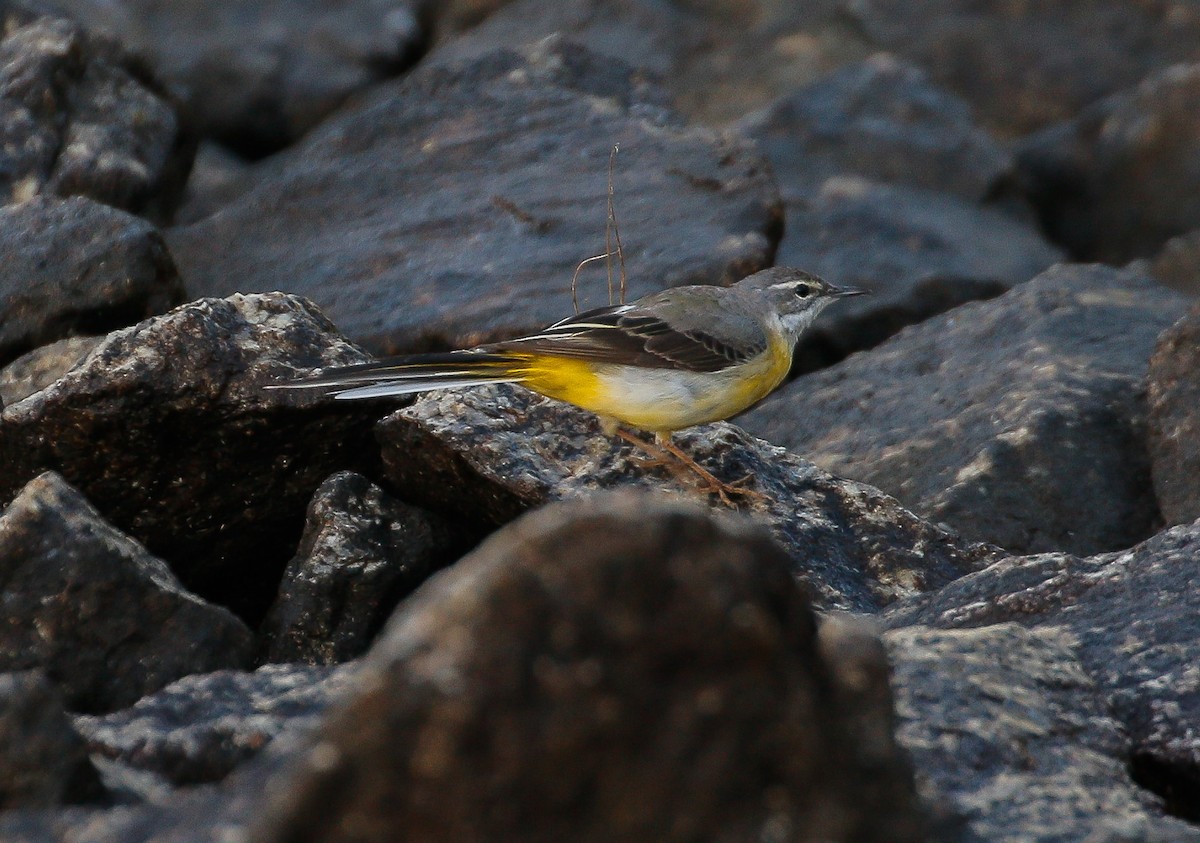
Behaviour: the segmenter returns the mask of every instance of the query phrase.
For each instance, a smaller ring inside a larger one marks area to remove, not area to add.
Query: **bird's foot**
[[[753,479],[753,475],[748,475],[736,481],[726,482],[718,478],[702,466],[692,457],[673,443],[668,436],[659,435],[653,444],[625,430],[617,429],[616,435],[650,455],[649,459],[634,459],[641,468],[664,466],[681,478],[691,475],[691,479],[699,479],[697,490],[703,494],[714,495],[726,506],[737,509],[736,499],[768,501],[769,496],[744,486]]]

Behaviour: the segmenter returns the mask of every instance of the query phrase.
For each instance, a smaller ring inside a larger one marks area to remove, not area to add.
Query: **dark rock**
[[[244,193],[251,185],[253,168],[249,163],[214,142],[206,141],[199,145],[194,163],[181,204],[174,217],[174,225],[187,225],[205,218]]]
[[[48,386],[84,359],[88,353],[103,341],[102,337],[78,336],[64,339],[28,352],[0,370],[0,407],[13,404]]]
[[[1200,296],[1200,229],[1169,240],[1154,258],[1146,264],[1145,270],[1162,283],[1194,297]]]
[[[897,52],[928,69],[934,79],[972,104],[983,124],[1004,137],[1015,137],[1058,120],[1071,118],[1086,104],[1138,81],[1157,68],[1200,57],[1200,12],[1194,4],[1177,0],[1138,4],[1117,0],[1041,0],[1019,3],[989,0],[839,0],[837,14],[879,47]]]
[[[469,522],[497,525],[548,501],[587,495],[620,485],[655,489],[668,496],[700,497],[691,484],[640,466],[641,452],[601,432],[594,415],[510,385],[430,394],[382,421],[378,430],[387,478],[404,497]],[[721,423],[678,433],[675,441],[716,475],[730,482],[749,476],[752,488],[768,499],[744,503],[750,513],[770,529],[789,554],[795,575],[812,588],[817,605],[871,611],[905,594],[935,588],[996,558],[994,548],[970,544],[912,515],[876,489],[828,475],[810,463],[749,436],[732,425]]]
[[[505,5],[472,30],[441,43],[425,63],[447,63],[481,56],[495,49],[534,44],[556,33],[614,60],[631,64],[659,78],[668,88],[675,106],[697,124],[724,125],[848,61],[860,59],[874,51],[870,42],[846,22],[830,2],[793,3],[770,0],[668,3],[657,0],[518,0]]]
[[[758,527],[629,494],[549,507],[504,530],[407,600],[362,666],[357,691],[335,709],[249,835],[258,841],[489,840],[661,841],[774,839],[896,841],[921,839],[908,776],[896,752],[858,754],[857,713],[846,711],[818,651],[813,613],[789,574],[789,560]]]
[[[298,137],[354,93],[404,69],[413,61],[426,35],[420,19],[428,3],[423,0],[357,0],[332,4],[323,0],[275,0],[251,3],[202,0],[53,0],[60,7],[91,28],[111,34],[138,53],[179,94],[198,130],[248,154],[261,155],[276,150]]]
[[[97,798],[103,793],[96,771],[89,760],[83,739],[73,728],[63,708],[62,694],[40,671],[0,674],[0,810],[45,807]]]
[[[1149,408],[1149,447],[1154,488],[1161,512],[1168,525],[1188,523],[1200,517],[1200,306],[1196,306],[1175,325],[1163,333],[1151,361],[1146,379]]]
[[[920,624],[944,628],[978,627],[1012,620],[1028,627],[1062,628],[1084,667],[1104,696],[1109,710],[1130,734],[1134,767],[1168,773],[1173,786],[1162,789],[1178,802],[1176,811],[1195,812],[1195,795],[1200,789],[1200,741],[1194,728],[1200,717],[1200,696],[1196,692],[1195,664],[1200,656],[1200,522],[1168,530],[1129,551],[1082,558],[1061,554],[1009,558],[947,586],[935,595],[920,596],[888,612],[885,620],[892,628]]]
[[[76,710],[93,711],[119,708],[183,675],[246,665],[252,654],[251,632],[227,610],[207,604],[183,589],[164,563],[148,554],[144,548],[108,525],[88,502],[54,473],[46,473],[28,484],[0,516],[0,583],[6,623],[0,628],[0,670],[44,669],[63,689],[68,706]]]
[[[941,631],[918,627],[890,632],[885,638],[892,661],[899,741],[911,756],[923,800],[949,816],[940,817],[947,833],[939,839],[977,843],[1024,843],[1031,840],[1200,842],[1200,830],[1164,814],[1162,806],[1131,782],[1127,764],[1130,741],[1109,714],[1104,699],[1074,653],[1075,640],[1060,629],[1029,630],[1010,623],[969,630]]]
[[[766,108],[738,121],[736,128],[758,141],[779,179],[786,202],[803,202],[831,177],[852,174],[873,181],[905,185],[948,193],[974,203],[987,198],[1014,175],[1014,159],[995,139],[974,124],[968,104],[932,84],[923,70],[894,56],[879,53],[865,61],[851,64],[781,97]],[[789,224],[784,241],[792,233]]]
[[[1169,68],[1135,88],[1094,104],[1072,121],[1051,127],[1019,144],[1018,159],[1049,235],[1083,259],[1117,262],[1154,254],[1170,239],[1200,226],[1200,154],[1194,141],[1200,131],[1200,63]]]
[[[88,359],[49,387],[3,412],[0,422],[0,500],[9,498],[22,484],[47,468],[59,471],[113,523],[167,561],[188,588],[257,622],[277,589],[279,576],[301,531],[304,506],[324,477],[341,468],[369,467],[376,454],[369,433],[377,415],[370,406],[325,403],[310,393],[264,389],[265,384],[296,375],[297,369],[361,362],[365,355],[340,337],[310,304],[279,293],[199,301],[107,337]]]
[[[452,529],[442,519],[392,498],[362,475],[341,471],[321,484],[309,505],[306,528],[297,553],[286,569],[278,595],[258,633],[266,661],[338,664],[362,654],[398,602],[439,567],[452,560]]]
[[[683,124],[651,103],[658,95],[623,64],[554,39],[523,55],[502,51],[457,68],[427,68],[385,87],[322,126],[301,145],[265,163],[252,190],[199,223],[168,232],[169,243],[193,295],[282,288],[312,296],[346,333],[378,350],[418,349],[433,344],[462,345],[547,324],[571,313],[571,274],[580,260],[603,250],[607,169],[612,145],[621,144],[615,167],[616,197],[632,297],[684,283],[731,282],[769,263],[780,224],[780,203],[768,166],[748,141]],[[593,268],[580,279],[580,302],[585,306],[607,303],[603,269]]]
[[[103,333],[160,313],[185,300],[183,284],[158,230],[142,219],[82,197],[60,200],[53,197],[37,197],[21,204],[0,207],[0,363],[7,362],[33,348],[76,333]]]
[[[259,752],[284,731],[299,732],[312,726],[336,696],[351,685],[351,667],[337,669],[297,665],[268,665],[250,673],[224,671],[181,679],[121,711],[102,716],[76,716],[75,725],[87,740],[88,751],[137,769],[150,771],[179,786],[218,781]]]
[[[869,290],[873,295],[851,299],[822,313],[797,346],[794,367],[809,372],[835,363],[855,351],[876,345],[902,328],[972,300],[991,298],[1028,280],[1063,257],[1031,227],[996,209],[981,207],[951,195],[842,177],[829,179],[820,190],[788,205],[787,232],[776,259],[780,265],[800,266],[838,284]]]
[[[1157,335],[1183,313],[1185,300],[1141,275],[1101,266],[1058,266],[992,301],[965,305],[906,330],[870,352],[856,355],[833,368],[797,379],[739,420],[748,430],[813,459],[829,471],[877,485],[928,518],[949,523],[966,536],[1025,552],[1058,549],[1087,553],[1130,546],[1153,532],[1157,518],[1144,442],[1145,412],[1142,382]]]
[[[84,195],[103,203],[157,219],[166,219],[177,201],[191,160],[192,148],[183,136],[173,109],[152,81],[112,45],[85,34],[74,23],[55,17],[39,17],[19,5],[6,3],[0,9],[0,158],[0,203],[22,202],[43,193],[62,196]]]

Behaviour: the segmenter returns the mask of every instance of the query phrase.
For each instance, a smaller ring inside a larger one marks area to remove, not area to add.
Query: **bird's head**
[[[807,328],[824,308],[838,299],[866,293],[859,289],[837,287],[806,271],[785,267],[774,267],[756,273],[738,282],[736,286],[763,296],[770,307],[779,317],[785,330],[793,341]]]

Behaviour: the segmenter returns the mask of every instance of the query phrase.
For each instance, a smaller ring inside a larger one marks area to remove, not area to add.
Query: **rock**
[[[251,184],[253,168],[249,163],[214,142],[206,141],[200,143],[180,208],[176,212],[174,219],[175,225],[188,225],[209,216],[244,193]]]
[[[297,370],[363,361],[364,354],[341,338],[311,304],[279,293],[198,301],[109,336],[84,362],[47,388],[3,412],[0,424],[0,501],[11,497],[22,484],[49,468],[64,474],[112,523],[169,562],[186,587],[257,622],[277,589],[278,579],[300,533],[304,506],[320,482],[336,469],[369,467],[376,457],[369,434],[376,415],[369,406],[325,403],[311,393],[264,389],[264,385],[297,375]]]
[[[892,628],[921,624],[942,628],[970,628],[1011,621],[1029,627],[1060,628],[1105,700],[1106,708],[1130,735],[1130,767],[1169,799],[1171,811],[1195,819],[1196,794],[1200,791],[1200,743],[1194,727],[1200,715],[1195,673],[1200,605],[1200,524],[1194,523],[1165,531],[1129,551],[1082,558],[1061,554],[1009,558],[947,586],[935,595],[919,596],[889,611],[884,620]]]
[[[260,841],[440,839],[622,841],[795,839],[921,840],[908,774],[893,748],[884,758],[858,756],[857,713],[842,710],[817,648],[814,615],[790,576],[788,559],[759,528],[634,494],[548,507],[500,532],[405,602],[363,664],[356,689],[325,721],[286,782],[277,787],[249,838]],[[860,789],[867,775],[891,786]]]
[[[271,662],[341,663],[362,654],[401,598],[410,593],[435,570],[453,559],[452,551],[459,543],[452,539],[452,527],[438,517],[394,499],[362,475],[340,471],[321,484],[309,505],[307,524],[296,555],[287,566],[278,594],[259,632],[265,659]]]
[[[72,727],[62,706],[62,694],[39,670],[0,674],[0,809],[39,808],[97,799],[103,792],[95,769],[89,761],[84,741]]]
[[[1107,711],[1105,701],[1073,652],[1071,637],[1058,629],[1030,630],[1006,622],[977,629],[944,631],[918,627],[893,631],[885,638],[892,661],[899,741],[911,757],[924,801],[949,815],[940,818],[947,833],[938,839],[1014,843],[1035,840],[1184,842],[1200,840],[1200,829],[1163,814],[1163,807],[1134,785],[1127,768],[1128,738]]]
[[[1200,63],[1170,67],[1134,88],[1092,105],[1071,121],[1051,127],[1019,144],[1018,161],[1030,184],[1031,195],[1051,236],[1081,258],[1115,263],[1155,254],[1168,240],[1200,226],[1200,156],[1193,141],[1200,130]]]
[[[182,132],[172,106],[152,80],[111,44],[83,33],[74,23],[56,17],[40,17],[20,5],[7,3],[0,9],[0,139],[0,204],[21,203],[41,193],[60,196],[83,195],[97,201],[159,220],[166,220],[177,201],[191,161],[192,147]]]
[[[1158,522],[1144,441],[1145,415],[1142,382],[1157,335],[1184,311],[1184,299],[1141,275],[1099,266],[1063,265],[989,302],[968,304],[907,329],[875,349],[791,383],[739,420],[751,432],[808,456],[830,472],[877,485],[923,516],[951,525],[969,539],[989,541],[1021,553],[1058,549],[1084,553],[1127,547],[1148,536]]]
[[[316,130],[304,143],[264,164],[252,189],[211,217],[168,233],[170,246],[192,295],[281,288],[311,296],[348,335],[378,351],[422,349],[437,344],[463,345],[544,325],[571,313],[571,275],[579,261],[603,250],[607,171],[611,147],[622,146],[615,165],[615,192],[632,298],[676,284],[731,282],[768,264],[781,225],[778,195],[766,163],[745,140],[686,125],[652,104],[659,95],[622,64],[553,39],[522,55],[503,51],[455,68],[430,67],[379,89]],[[603,270],[594,267],[580,278],[580,302],[583,307],[607,303]]]
[[[0,516],[0,579],[6,622],[0,629],[0,671],[42,668],[62,687],[67,705],[76,710],[103,711],[120,708],[186,674],[247,665],[252,653],[252,633],[227,610],[207,604],[182,588],[164,563],[106,523],[90,504],[55,473],[49,472],[30,482]]]
[[[680,481],[661,469],[649,470],[639,465],[642,453],[602,433],[594,415],[510,385],[429,394],[380,422],[378,433],[387,478],[403,497],[472,524],[497,525],[547,501],[588,496],[604,488],[632,486],[699,501],[690,478]],[[828,475],[810,463],[753,438],[731,425],[721,423],[676,434],[676,443],[726,482],[751,477],[750,488],[768,499],[743,504],[751,515],[769,528],[791,558],[794,574],[811,588],[818,607],[872,611],[902,595],[935,588],[995,559],[996,549],[968,543],[912,515],[876,489]]]
[[[735,128],[758,141],[780,181],[782,194],[789,203],[805,201],[833,176],[856,175],[869,180],[948,193],[973,203],[987,198],[1015,175],[1014,158],[989,134],[975,125],[968,104],[931,83],[923,69],[889,54],[877,54],[864,61],[850,64],[780,97],[765,108],[740,120]],[[792,233],[789,225],[783,243]]]
[[[851,299],[822,313],[796,346],[794,369],[803,372],[830,366],[853,352],[875,346],[901,329],[971,300],[992,298],[1040,273],[1063,256],[1031,227],[996,209],[981,207],[949,194],[873,183],[854,178],[838,177],[829,179],[816,193],[788,205],[787,232],[776,259],[780,265],[800,266],[838,284],[869,290],[873,295]]]
[[[13,404],[48,386],[84,359],[90,351],[102,342],[103,337],[77,336],[67,338],[35,349],[21,356],[0,370],[0,407]]]
[[[1194,306],[1186,316],[1160,336],[1146,376],[1149,408],[1149,430],[1148,443],[1155,494],[1164,519],[1168,525],[1189,523],[1200,517],[1200,359],[1200,306]]]
[[[78,333],[102,333],[160,313],[184,300],[183,284],[158,230],[142,219],[82,197],[69,198],[37,197],[25,203],[0,207],[0,363],[6,363],[33,348]]]
[[[556,33],[611,59],[629,63],[661,80],[667,87],[676,108],[696,124],[724,125],[766,105],[778,96],[872,50],[871,42],[846,24],[831,3],[743,2],[664,3],[653,0],[519,0],[507,4],[468,32],[438,45],[425,63],[448,63],[476,58],[498,48],[531,45]]]
[[[1158,254],[1145,266],[1145,270],[1162,283],[1193,297],[1200,296],[1200,229],[1169,240]]]
[[[971,103],[984,125],[1004,137],[1015,137],[1059,120],[1071,118],[1090,102],[1139,81],[1154,69],[1200,57],[1200,12],[1192,3],[1174,1],[1135,5],[1119,0],[1042,0],[1017,4],[999,0],[842,0],[833,4],[846,29],[855,29],[879,48],[894,51],[928,69],[933,79]]]
[[[183,678],[140,700],[130,708],[101,716],[76,716],[74,725],[87,740],[88,751],[137,769],[156,773],[177,787],[220,781],[284,732],[300,732],[310,728],[337,695],[352,686],[350,666],[339,669],[297,665],[267,665],[251,673],[228,670]]]
[[[262,156],[294,141],[352,94],[404,69],[414,60],[426,33],[421,20],[429,4],[420,0],[361,0],[332,4],[318,0],[276,0],[254,3],[177,0],[166,4],[150,0],[54,0],[70,14],[89,27],[116,37],[135,51],[180,95],[197,130],[249,155]]]

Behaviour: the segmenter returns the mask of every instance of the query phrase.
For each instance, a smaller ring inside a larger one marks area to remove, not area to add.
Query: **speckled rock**
[[[738,421],[753,433],[803,454],[834,473],[877,485],[925,517],[949,524],[968,538],[991,542],[1021,553],[1061,549],[1084,554],[1127,547],[1150,535],[1158,524],[1145,443],[1145,405],[1142,383],[1157,335],[1185,312],[1186,300],[1141,274],[1097,266],[1063,264],[991,301],[965,305],[909,328],[869,352],[852,356],[838,365],[793,381]]]
[[[102,342],[103,337],[77,336],[67,338],[32,350],[19,357],[0,370],[0,409],[7,405],[13,404],[48,386],[84,359],[89,352]]]
[[[1188,523],[1200,517],[1200,307],[1193,307],[1186,316],[1160,336],[1146,377],[1149,408],[1149,444],[1155,493],[1165,521],[1170,525]]]
[[[5,607],[5,623],[0,629],[0,670],[42,669],[62,687],[67,704],[75,710],[94,711],[119,708],[183,675],[248,664],[253,651],[251,632],[227,610],[208,604],[183,589],[163,562],[103,521],[94,508],[55,473],[47,473],[30,482],[0,516],[0,599]]]
[[[499,524],[548,501],[585,496],[602,489],[627,486],[656,489],[666,495],[699,499],[690,479],[679,480],[661,468],[648,471],[637,463],[644,455],[602,433],[594,415],[511,386],[499,386],[430,394],[383,420],[378,429],[387,478],[406,498],[475,523]],[[768,526],[792,558],[794,574],[811,587],[819,606],[871,610],[904,595],[940,586],[994,558],[995,549],[969,543],[920,519],[872,487],[831,476],[810,463],[749,436],[733,425],[721,423],[678,433],[674,440],[717,476],[731,482],[749,476],[751,488],[767,497],[742,503],[747,512]]]

